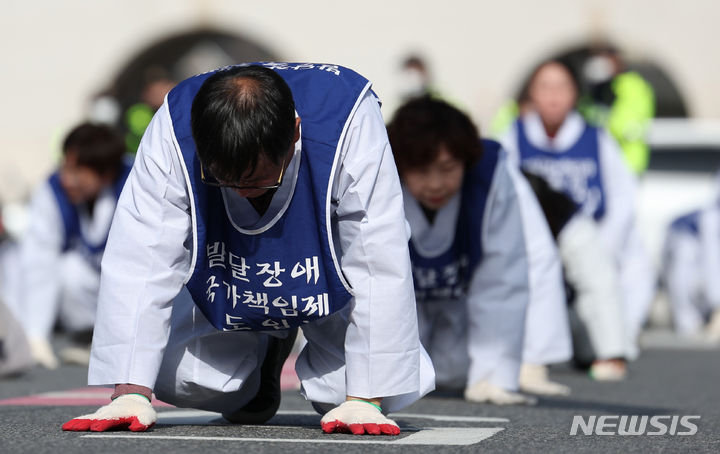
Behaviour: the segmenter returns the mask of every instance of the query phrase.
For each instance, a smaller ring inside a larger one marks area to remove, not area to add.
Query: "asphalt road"
[[[552,368],[553,379],[571,386],[574,392],[568,397],[542,398],[534,407],[502,407],[464,402],[458,395],[439,393],[426,397],[393,417],[404,431],[399,437],[354,436],[322,433],[319,427],[319,417],[296,391],[284,391],[281,412],[265,426],[238,426],[225,423],[218,415],[185,409],[159,408],[158,424],[146,433],[111,432],[98,434],[62,432],[59,425],[72,417],[93,411],[97,406],[38,405],[2,403],[6,399],[79,388],[85,385],[86,368],[66,365],[53,372],[37,368],[17,378],[0,380],[0,453],[195,453],[200,452],[225,453],[249,450],[254,453],[304,453],[335,452],[351,453],[416,452],[451,453],[490,452],[720,452],[720,349],[674,343],[672,337],[660,335],[631,367],[628,380],[618,384],[594,382],[566,365]],[[574,416],[582,416],[584,421],[603,415],[610,417],[600,432],[617,432],[613,425],[622,415],[669,416],[657,420],[671,432],[671,416],[700,416],[691,421],[698,427],[695,435],[678,435],[690,431],[679,423],[673,431],[677,435],[647,435],[661,430],[650,425],[642,435],[584,435],[581,428],[576,435],[570,435]]]

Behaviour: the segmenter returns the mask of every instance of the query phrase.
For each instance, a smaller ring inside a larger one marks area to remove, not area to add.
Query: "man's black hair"
[[[122,166],[126,150],[124,140],[114,128],[106,125],[87,123],[83,123],[71,130],[64,140],[62,148],[63,156],[71,152],[77,157],[77,164],[91,169],[101,175],[118,174]]]
[[[397,167],[401,175],[404,171],[422,168],[432,163],[437,157],[440,151],[440,146],[445,146],[451,155],[469,167],[478,161],[482,154],[482,146],[477,128],[466,114],[446,102],[427,96],[408,101],[398,109],[388,127],[388,134]]]
[[[205,81],[196,95],[191,108],[191,126],[199,160],[214,177],[222,181],[232,183],[255,171],[261,154],[274,163],[279,165],[287,154],[293,141],[295,128],[295,107],[291,91],[284,79],[272,70],[259,65],[233,67],[216,72]]]

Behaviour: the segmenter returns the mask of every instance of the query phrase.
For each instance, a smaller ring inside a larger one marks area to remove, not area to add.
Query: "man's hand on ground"
[[[154,425],[157,419],[157,414],[146,397],[136,394],[125,394],[115,399],[109,404],[98,409],[95,413],[81,416],[66,422],[61,429],[68,431],[105,431],[111,429],[128,429],[132,431],[145,431]]]
[[[400,429],[396,423],[382,414],[380,410],[372,404],[368,402],[356,400],[348,400],[327,413],[322,417],[321,422],[322,430],[326,433],[340,432],[343,433],[351,433],[357,435],[367,434],[378,435],[399,435]]]

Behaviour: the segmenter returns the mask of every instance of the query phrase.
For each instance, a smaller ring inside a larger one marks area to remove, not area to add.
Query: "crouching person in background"
[[[55,368],[59,363],[49,342],[56,324],[74,336],[76,346],[60,352],[70,362],[87,364],[92,330],[95,319],[100,277],[100,266],[118,198],[130,170],[130,165],[125,159],[125,147],[122,139],[111,127],[86,123],[76,127],[64,138],[62,164],[34,193],[29,208],[29,224],[20,242],[19,259],[22,271],[18,289],[12,294],[19,300],[9,302],[25,330],[33,356],[37,362],[48,368]]]

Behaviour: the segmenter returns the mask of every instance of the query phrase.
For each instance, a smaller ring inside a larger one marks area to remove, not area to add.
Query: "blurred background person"
[[[31,354],[29,345],[23,329],[2,299],[0,299],[0,377],[12,376],[19,375],[34,365],[34,361]]]
[[[636,346],[638,336],[645,322],[655,291],[654,270],[645,252],[635,225],[636,180],[622,159],[618,145],[603,129],[589,126],[575,109],[578,92],[577,79],[571,69],[561,61],[551,60],[540,64],[531,75],[528,92],[532,109],[516,121],[501,141],[513,160],[526,171],[540,176],[546,180],[552,188],[565,192],[579,207],[581,212],[595,219],[606,247],[611,251],[613,260],[619,271],[626,331],[629,343]],[[633,347],[629,357],[637,357],[637,348]]]
[[[581,47],[553,58],[563,61],[575,74],[578,91],[577,110],[590,125],[604,128],[613,136],[620,146],[624,160],[633,172],[640,176],[647,168],[650,158],[650,146],[647,141],[651,125],[656,114],[655,91],[649,81],[637,70],[626,65],[619,49],[610,44],[599,42],[589,47]],[[501,137],[518,117],[524,115],[530,105],[528,94],[530,79],[525,79],[522,84],[516,98],[505,102],[493,117],[491,131],[495,137]],[[667,115],[675,106],[666,101],[662,114]],[[652,73],[651,67],[642,69]]]
[[[0,377],[16,375],[30,368],[34,363],[24,331],[11,310],[7,305],[8,297],[13,297],[13,292],[16,288],[17,266],[16,260],[17,254],[17,248],[3,225],[2,206],[0,206]]]
[[[435,97],[438,93],[433,86],[429,69],[424,59],[417,54],[410,54],[404,58],[400,67],[398,86],[401,102],[405,102],[415,98],[426,96]]]
[[[125,147],[121,136],[109,126],[84,123],[71,130],[62,144],[63,159],[60,167],[34,192],[29,209],[29,226],[21,239],[19,263],[21,270],[20,283],[22,290],[21,300],[11,303],[16,306],[19,318],[27,333],[33,356],[39,363],[48,368],[55,368],[58,364],[50,342],[55,323],[72,334],[79,347],[69,347],[64,353],[68,362],[87,363],[94,321],[99,281],[100,264],[117,200],[130,169],[130,164],[125,158]]]
[[[132,154],[136,153],[142,137],[153,116],[163,103],[168,92],[175,86],[176,82],[170,78],[166,71],[160,67],[151,67],[145,70],[145,84],[142,90],[139,102],[133,104],[124,112],[123,119],[123,125],[126,131],[125,136],[125,140],[128,152]]]
[[[620,146],[625,161],[632,171],[639,175],[646,171],[650,158],[650,148],[646,140],[648,131],[655,113],[655,97],[653,88],[639,72],[627,69],[617,48],[610,45],[598,45],[592,49],[592,53],[582,67],[584,79],[589,85],[585,95],[580,98],[577,109],[591,125],[605,128],[613,136]]]
[[[13,303],[19,300],[18,294],[19,282],[21,274],[17,265],[19,258],[19,248],[17,240],[8,230],[5,225],[2,205],[0,205],[0,299],[7,304]],[[15,306],[9,306],[9,309],[17,315]]]
[[[679,217],[672,222],[668,229],[663,258],[663,282],[669,298],[674,329],[679,334],[686,337],[705,337],[713,341],[720,341],[720,264],[720,203],[716,201],[710,205]]]
[[[602,239],[594,220],[578,211],[578,206],[564,193],[552,189],[542,178],[532,174],[524,173],[538,199],[556,242],[562,259],[569,303],[573,341],[573,360],[576,365],[588,369],[589,376],[594,379],[604,381],[624,379],[627,373],[626,357],[628,353],[617,270],[612,258],[603,245]]]
[[[466,399],[479,402],[486,401],[498,404],[529,403],[533,401],[513,392],[518,388],[538,394],[568,394],[569,387],[549,381],[546,364],[568,360],[570,356],[570,341],[558,258],[540,209],[527,184],[514,167],[507,165],[505,154],[494,141],[479,141],[477,129],[463,112],[443,101],[422,97],[408,102],[398,110],[388,130],[403,185],[406,212],[411,228],[411,247],[421,338],[436,365],[438,386],[464,388]]]
[[[528,265],[518,197],[504,157],[497,143],[479,140],[478,131],[467,116],[445,102],[425,96],[411,100],[400,107],[388,127],[388,134],[402,183],[405,211],[411,230],[410,249],[417,306],[420,337],[436,368],[436,385],[441,388],[463,389],[466,400],[502,405],[533,403],[532,399],[517,393],[523,346],[525,314],[529,299]]]
[[[445,90],[440,90],[437,86],[432,75],[429,64],[425,58],[418,54],[413,53],[406,56],[402,61],[397,82],[397,87],[399,95],[399,101],[401,105],[411,100],[423,97],[426,97],[443,101],[462,111],[469,116],[464,105],[456,99],[451,98]]]

